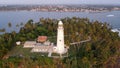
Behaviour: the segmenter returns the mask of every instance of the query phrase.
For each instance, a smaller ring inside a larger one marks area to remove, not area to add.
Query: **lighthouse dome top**
[[[62,21],[59,21],[58,25],[63,25]]]

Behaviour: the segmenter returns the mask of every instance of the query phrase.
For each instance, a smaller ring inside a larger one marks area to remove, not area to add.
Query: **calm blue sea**
[[[2,28],[6,28],[6,31],[9,32],[14,30],[18,32],[19,30],[18,26],[17,28],[16,25],[22,23],[20,22],[25,23],[30,19],[33,19],[35,23],[36,22],[40,20],[39,19],[42,17],[47,18],[53,18],[58,19],[68,17],[72,17],[77,16],[75,17],[79,17],[83,18],[82,17],[86,18],[86,17],[90,19],[91,20],[97,20],[103,22],[107,22],[114,28],[120,28],[120,11],[103,12],[99,13],[95,13],[79,12],[40,12],[24,11],[11,11],[7,12],[0,12],[0,29]],[[8,22],[11,22],[12,23],[12,27],[10,29],[8,26]]]

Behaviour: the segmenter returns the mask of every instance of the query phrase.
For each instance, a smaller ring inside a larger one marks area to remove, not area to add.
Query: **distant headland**
[[[116,11],[120,10],[120,5],[0,5],[0,11],[36,11],[51,12],[105,12],[112,11]]]

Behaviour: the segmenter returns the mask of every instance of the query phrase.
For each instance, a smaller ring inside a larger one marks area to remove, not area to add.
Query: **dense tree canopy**
[[[29,58],[10,58],[6,60],[1,60],[0,62],[0,66],[7,67],[11,68],[17,65],[18,66],[21,64],[27,64],[29,68],[30,68],[29,65],[34,66],[42,66],[47,68],[47,66],[51,67],[52,68],[56,68],[56,65],[54,64],[57,64],[66,68],[104,68],[108,67],[109,64],[111,68],[113,66],[117,63],[116,60],[118,57],[119,59],[120,36],[119,38],[117,31],[115,33],[111,31],[111,27],[107,23],[103,23],[96,21],[91,22],[88,18],[79,18],[75,17],[71,18],[66,17],[68,18],[61,19],[64,25],[65,39],[65,44],[70,48],[68,53],[68,57],[64,58],[63,60],[59,60],[58,63],[53,59],[47,57],[43,60],[44,57],[41,58],[40,56],[33,59]],[[58,21],[59,20],[46,18],[47,19],[41,18],[39,22],[33,23],[33,20],[29,20],[23,27],[21,27],[20,31],[17,33],[14,31],[10,33],[7,33],[0,35],[0,59],[2,59],[7,53],[9,51],[15,46],[16,46],[16,41],[20,41],[23,42],[27,40],[34,40],[40,35],[45,35],[54,38],[54,42],[53,39],[51,39],[49,40],[55,43],[56,42],[55,40],[56,38],[52,37],[57,35],[57,25]],[[78,42],[84,40],[85,40],[89,37],[91,37],[91,40],[88,42],[79,44],[71,45],[69,44],[73,42]],[[9,26],[11,25],[10,23]],[[38,60],[33,60],[36,59]],[[27,60],[29,61],[24,61]],[[4,64],[6,63],[7,65]],[[35,63],[32,63],[33,62]]]

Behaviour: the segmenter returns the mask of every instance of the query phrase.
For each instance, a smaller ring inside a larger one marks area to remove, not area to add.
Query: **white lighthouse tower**
[[[64,41],[64,30],[62,21],[59,21],[58,25],[57,34],[57,51],[60,55],[65,53],[65,49],[64,44],[65,46]]]

